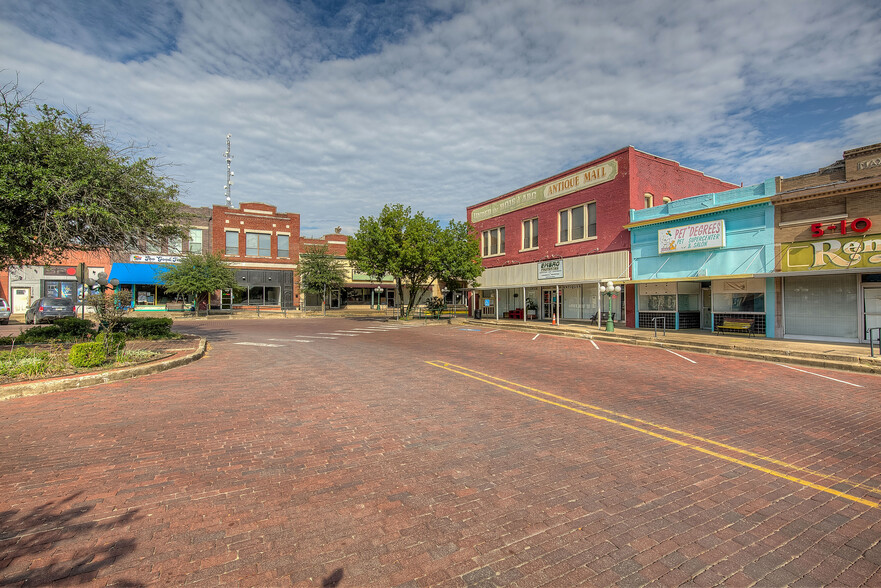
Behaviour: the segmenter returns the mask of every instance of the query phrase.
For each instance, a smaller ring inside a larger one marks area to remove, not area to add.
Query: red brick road
[[[330,319],[180,323],[183,330],[202,333],[212,341],[207,357],[189,366],[137,380],[3,402],[0,412],[0,585],[92,584],[124,586],[204,583],[229,585],[388,586],[754,585],[881,585],[881,460],[881,377],[810,370],[829,379],[772,365],[690,354],[693,363],[665,351],[519,333],[468,330],[446,325],[370,332],[382,322]]]

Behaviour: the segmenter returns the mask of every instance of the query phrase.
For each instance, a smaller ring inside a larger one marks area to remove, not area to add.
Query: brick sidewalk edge
[[[158,361],[128,367],[118,368],[111,371],[32,382],[11,384],[0,386],[0,401],[10,399],[84,387],[142,376],[157,373],[194,362],[204,356],[206,350],[207,342],[205,338],[200,338],[195,351],[176,354]]]

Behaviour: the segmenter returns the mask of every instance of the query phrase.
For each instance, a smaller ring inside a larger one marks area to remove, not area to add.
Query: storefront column
[[[495,312],[495,319],[498,320],[499,318],[499,290],[495,288],[495,306],[494,304]]]
[[[561,316],[560,301],[560,289],[559,284],[555,285],[556,299],[556,311],[557,325],[561,324],[562,314]]]
[[[522,288],[523,294],[522,302],[523,306],[523,310],[522,308],[523,316],[523,321],[526,322],[527,318],[526,297],[526,288],[525,286]]]

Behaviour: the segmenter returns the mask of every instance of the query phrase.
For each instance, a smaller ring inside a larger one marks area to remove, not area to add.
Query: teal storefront
[[[775,193],[775,181],[771,179],[757,185],[672,201],[661,206],[630,211],[630,223],[625,227],[631,232],[632,276],[635,298],[636,328],[697,329],[714,331],[725,321],[748,322],[756,334],[774,337],[775,289],[773,278],[760,276],[774,269],[774,208],[769,198]]]
[[[166,293],[163,282],[159,276],[166,271],[165,265],[150,263],[113,263],[108,280],[119,279],[118,290],[129,290],[132,294],[132,309],[139,311],[165,311],[167,302],[175,302],[179,295]]]

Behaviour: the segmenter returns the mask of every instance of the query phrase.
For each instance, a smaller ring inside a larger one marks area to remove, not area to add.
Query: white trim
[[[846,219],[848,214],[844,213],[825,217],[819,217],[811,219],[788,221],[778,223],[778,227],[782,228],[792,226],[806,225],[825,222]]]
[[[243,209],[245,208],[241,209],[241,213],[248,213],[266,215],[272,216],[277,214],[277,212],[266,211],[253,209]]]
[[[272,235],[273,231],[272,230],[268,230],[250,229],[246,228],[245,230],[246,234],[252,233],[255,234],[265,234]]]
[[[270,263],[248,262],[240,262],[226,261],[231,266],[244,269],[296,269],[297,265],[295,264],[276,264]]]

